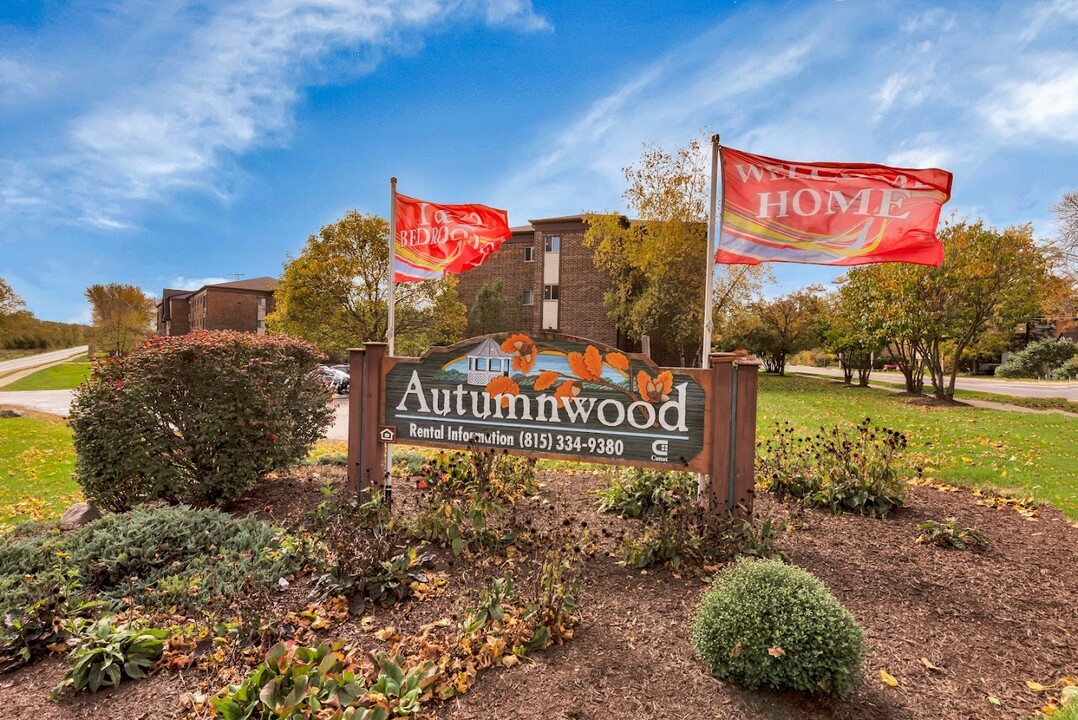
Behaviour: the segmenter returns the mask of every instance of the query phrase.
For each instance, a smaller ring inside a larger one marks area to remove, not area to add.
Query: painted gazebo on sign
[[[470,385],[485,386],[493,379],[500,376],[508,376],[511,369],[511,355],[503,351],[499,345],[492,338],[488,338],[468,354],[468,362],[467,383]]]

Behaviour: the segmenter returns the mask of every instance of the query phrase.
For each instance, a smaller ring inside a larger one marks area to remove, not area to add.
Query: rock
[[[0,409],[0,418],[9,418],[24,417],[27,415],[20,411],[12,409]]]
[[[80,502],[71,506],[64,512],[60,522],[60,529],[63,531],[69,531],[76,530],[84,526],[93,521],[102,517],[100,511],[95,507],[85,502]]]

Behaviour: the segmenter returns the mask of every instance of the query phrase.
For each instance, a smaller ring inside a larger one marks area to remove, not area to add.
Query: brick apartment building
[[[194,330],[235,330],[263,334],[265,330],[265,316],[274,310],[274,292],[278,286],[278,281],[270,276],[210,285],[192,291],[164,289],[161,302],[157,304],[157,335],[182,335]]]
[[[470,308],[481,287],[498,278],[502,280],[502,290],[511,310],[509,322],[513,325],[503,329],[533,332],[548,330],[585,338],[627,350],[636,350],[608,316],[603,298],[611,283],[610,279],[594,267],[592,249],[584,246],[585,224],[581,215],[531,220],[529,225],[512,228],[513,235],[480,266],[460,275],[458,289],[460,301]]]

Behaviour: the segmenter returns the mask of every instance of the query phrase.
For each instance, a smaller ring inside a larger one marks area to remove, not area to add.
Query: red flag
[[[445,272],[458,274],[480,265],[511,236],[506,211],[477,204],[448,205],[432,203],[396,194],[396,234],[394,266],[396,283],[441,278]]]
[[[901,262],[938,266],[943,260],[943,246],[935,234],[942,205],[950,198],[952,174],[940,169],[909,169],[867,164],[815,163],[789,162],[721,147],[723,190],[723,212],[715,262],[731,264],[758,264],[764,262],[788,262],[837,265]]]

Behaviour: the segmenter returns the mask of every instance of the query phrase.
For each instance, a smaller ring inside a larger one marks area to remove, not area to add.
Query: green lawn
[[[1078,414],[1078,402],[1071,401],[1063,397],[1029,397],[1009,395],[998,393],[960,389],[956,388],[955,393],[955,398],[960,401],[966,399],[982,400],[1042,410],[1050,410],[1055,409]],[[873,377],[869,382],[874,385],[881,385],[904,389],[904,383],[887,380],[877,380]]]
[[[904,432],[909,440],[907,459],[911,466],[922,466],[926,475],[954,484],[1003,490],[1049,502],[1078,521],[1078,418],[1059,414],[1040,414],[992,410],[963,406],[927,406],[910,404],[909,400],[882,390],[843,386],[839,381],[798,376],[777,377],[761,374],[758,417],[758,436],[769,437],[776,421],[787,420],[806,431],[842,422],[854,424],[867,417],[880,424]]]
[[[91,363],[84,361],[67,362],[41,369],[1,388],[4,391],[58,390],[71,389],[82,383],[90,374],[92,367]]]
[[[63,422],[29,417],[0,418],[0,526],[26,520],[46,520],[58,518],[67,506],[82,499],[72,475],[75,459],[71,431]]]

